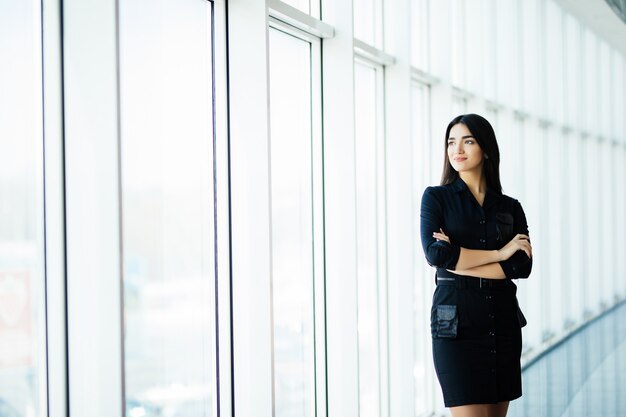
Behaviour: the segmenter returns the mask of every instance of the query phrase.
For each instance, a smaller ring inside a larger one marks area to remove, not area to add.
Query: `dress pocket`
[[[497,239],[502,242],[507,243],[513,238],[514,226],[514,219],[513,215],[507,212],[497,212],[495,216],[496,218],[496,227],[498,235]]]
[[[521,309],[517,300],[516,298],[516,311],[517,317],[520,327],[521,328],[527,325],[527,321]]]
[[[457,305],[437,305],[433,313],[434,314],[431,321],[431,332],[433,338],[457,338],[458,322]]]

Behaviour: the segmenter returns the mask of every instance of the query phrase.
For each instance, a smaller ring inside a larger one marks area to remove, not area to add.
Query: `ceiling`
[[[577,18],[587,27],[596,33],[607,42],[626,55],[626,25],[607,3],[606,0],[554,0],[559,4],[568,12]]]

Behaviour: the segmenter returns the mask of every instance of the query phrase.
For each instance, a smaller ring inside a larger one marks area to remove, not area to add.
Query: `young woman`
[[[436,285],[431,312],[431,328],[435,369],[443,392],[445,406],[450,408],[453,417],[505,417],[509,402],[521,396],[521,327],[526,324],[516,299],[516,286],[511,279],[528,277],[532,268],[532,251],[525,214],[519,201],[503,194],[499,176],[499,151],[493,128],[487,120],[475,113],[455,117],[446,128],[444,167],[440,186],[428,186],[423,194],[420,215],[422,244],[428,264],[436,268]]]

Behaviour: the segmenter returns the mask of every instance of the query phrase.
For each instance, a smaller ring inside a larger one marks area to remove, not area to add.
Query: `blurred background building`
[[[446,125],[456,114],[480,113],[494,124],[501,151],[503,191],[523,203],[533,244],[534,266],[530,279],[518,281],[520,303],[529,323],[523,330],[524,397],[511,405],[510,416],[623,416],[626,409],[626,181],[626,32],[624,1],[593,0],[0,0],[0,417],[209,417],[379,417],[447,415],[434,373],[430,349],[430,308],[435,272],[426,263],[419,240],[419,206],[424,187],[440,183]]]

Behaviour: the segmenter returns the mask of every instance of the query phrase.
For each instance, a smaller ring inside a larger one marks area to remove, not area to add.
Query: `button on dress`
[[[493,282],[494,286],[478,286],[479,277],[460,276],[446,270],[455,270],[460,254],[460,248],[491,250],[503,248],[516,234],[528,234],[528,227],[524,211],[518,200],[487,188],[482,208],[463,180],[459,177],[448,185],[427,187],[422,196],[420,216],[420,234],[426,260],[430,266],[437,268],[436,276],[440,277],[441,282],[450,281],[456,285],[436,285],[431,312],[431,329],[435,370],[443,391],[445,407],[473,404],[495,403],[519,398],[522,394],[520,361],[521,351],[521,328],[525,323],[516,298],[516,285],[510,280],[529,277],[533,261],[520,249],[508,259],[499,262],[506,276],[505,280]],[[451,243],[436,240],[431,234],[441,228],[450,239]]]

